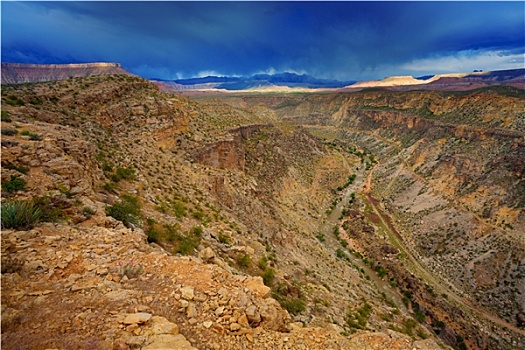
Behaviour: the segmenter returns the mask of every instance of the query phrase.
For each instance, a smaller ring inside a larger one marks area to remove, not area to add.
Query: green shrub
[[[111,180],[115,182],[118,182],[123,179],[126,180],[134,180],[135,178],[135,170],[131,168],[126,168],[118,167],[116,170],[115,174],[110,175]],[[110,167],[105,167],[107,168],[111,167],[109,166]]]
[[[1,186],[3,190],[7,192],[12,193],[23,190],[26,188],[26,181],[18,176],[14,175],[11,175],[10,179],[6,181],[3,182]]]
[[[270,286],[272,285],[275,278],[275,271],[273,268],[269,267],[267,267],[264,271],[261,276],[263,279],[263,281],[266,286]]]
[[[124,263],[120,261],[116,264],[119,266],[119,271],[118,273],[120,277],[136,278],[141,273],[143,269],[143,265],[141,264],[138,265],[134,263],[134,259],[133,258],[128,261],[129,262]]]
[[[1,135],[9,136],[13,136],[19,133],[18,132],[16,129],[15,129],[2,129],[1,131]]]
[[[148,243],[155,243],[159,242],[159,241],[161,234],[160,230],[155,227],[157,223],[155,219],[148,217],[146,220],[147,224],[147,228],[145,231],[147,238]]]
[[[185,204],[181,201],[176,199],[175,198],[171,206],[172,211],[175,216],[180,219],[181,218],[185,216],[186,216],[186,208]]]
[[[267,269],[268,265],[268,258],[266,256],[262,256],[258,261],[258,267],[263,271]]]
[[[349,311],[344,319],[349,327],[359,329],[365,329],[370,315],[372,311],[372,306],[366,302],[363,306],[357,309],[355,313]]]
[[[141,207],[138,198],[130,195],[125,194],[122,196],[122,200],[116,203],[111,206],[106,207],[106,214],[124,223],[125,226],[128,227],[135,225],[136,226],[140,225]]]
[[[231,238],[226,234],[222,232],[220,232],[218,238],[219,242],[223,244],[231,244]]]
[[[103,187],[104,190],[111,193],[115,193],[116,191],[116,184],[113,182],[108,182],[104,184]]]
[[[299,298],[292,298],[290,299],[285,299],[280,302],[281,306],[283,306],[290,314],[295,315],[296,315],[302,312],[306,309],[306,304],[304,300]]]
[[[190,232],[195,236],[200,237],[202,236],[203,230],[202,226],[196,226],[192,228]]]
[[[194,252],[196,248],[198,248],[200,241],[194,237],[192,237],[180,234],[177,234],[175,238],[176,244],[176,246],[174,250],[175,253],[179,253],[183,255],[188,255]]]
[[[325,242],[326,238],[325,240],[325,236],[324,233],[320,232],[319,231],[316,235],[316,238],[321,242]]]
[[[58,197],[41,196],[34,199],[34,204],[40,208],[42,215],[39,221],[48,222],[56,222],[65,218],[66,216],[64,210],[71,206],[69,202]]]
[[[202,220],[204,216],[204,213],[203,212],[199,210],[192,211],[192,215],[195,219]]]
[[[4,122],[12,122],[12,120],[9,115],[8,111],[2,110],[1,113],[1,121]]]
[[[25,104],[24,101],[13,95],[11,95],[7,97],[8,98],[4,101],[8,104],[15,107],[23,106]]]
[[[90,207],[86,206],[82,208],[82,214],[87,218],[89,219],[90,218],[95,214],[95,210]]]
[[[245,254],[240,254],[236,256],[236,261],[239,266],[243,268],[248,268],[251,264],[251,259],[249,255]]]
[[[25,136],[29,136],[29,139],[33,141],[38,141],[42,140],[42,136],[38,134],[30,132],[31,131],[26,130],[22,130],[20,133],[20,135]]]
[[[35,133],[30,133],[29,135],[29,139],[33,141],[40,141],[44,138],[40,135]]]
[[[26,201],[16,200],[2,203],[1,207],[1,224],[2,228],[29,229],[33,227],[40,219],[42,215],[42,212],[39,206],[34,204],[32,201]]]
[[[15,170],[23,174],[28,174],[28,173],[30,169],[26,167],[21,166],[17,166],[11,163],[10,163],[6,165],[5,166],[6,169]]]

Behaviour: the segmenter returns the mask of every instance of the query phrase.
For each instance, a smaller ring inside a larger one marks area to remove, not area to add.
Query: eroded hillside
[[[484,319],[493,327],[504,327],[495,333],[505,334],[509,328],[519,337],[523,337],[525,274],[524,236],[525,228],[525,179],[524,175],[525,149],[524,137],[525,105],[523,90],[505,87],[498,87],[464,92],[394,92],[374,90],[346,94],[249,96],[223,98],[226,103],[253,108],[263,103],[281,118],[307,127],[310,132],[324,139],[342,142],[351,153],[360,155],[364,166],[371,172],[364,192],[371,194],[361,198],[370,212],[369,218],[391,243],[402,249],[406,255],[403,269],[417,277],[397,281],[412,297],[412,305],[420,314],[420,319],[429,325],[459,322],[453,327],[457,330]],[[380,260],[384,254],[377,243],[356,235],[357,240],[368,247],[367,254]],[[478,342],[467,342],[469,348],[482,348],[488,345]],[[397,277],[404,275],[398,264],[389,264],[389,268],[397,270]],[[476,320],[460,321],[473,315]],[[356,152],[356,146],[364,151]]]
[[[327,142],[285,119],[271,107],[209,100],[198,101],[161,92],[152,84],[139,78],[114,75],[76,78],[46,83],[2,86],[2,347],[7,349],[86,348],[100,349],[155,348],[243,349],[247,348],[342,349],[399,348],[436,349],[452,345],[459,348],[476,340],[485,344],[512,344],[513,335],[483,334],[472,328],[472,339],[463,340],[465,328],[437,325],[441,335],[417,321],[418,315],[396,286],[395,268],[383,271],[368,258],[366,241],[350,235],[365,236],[376,242],[377,230],[367,219],[359,193],[371,170],[361,165],[362,154],[357,150],[348,153],[347,143]],[[383,249],[396,261],[396,247],[383,243]]]

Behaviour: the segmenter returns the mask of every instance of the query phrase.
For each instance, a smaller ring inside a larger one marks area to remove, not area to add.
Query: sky
[[[147,2],[65,1],[55,2],[1,1],[1,62],[53,63],[118,62],[128,71],[146,78],[178,79],[211,75],[245,76],[262,73],[294,72],[326,79],[336,79],[344,81],[378,79],[394,75],[411,75],[416,77],[431,74],[525,68],[525,6],[522,1],[500,2],[397,2],[393,1],[343,2],[252,2],[181,2],[177,1]]]

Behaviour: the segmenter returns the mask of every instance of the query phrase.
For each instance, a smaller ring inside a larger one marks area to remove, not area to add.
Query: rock
[[[240,325],[245,328],[249,328],[250,327],[247,316],[244,313],[238,318],[237,323]]]
[[[191,302],[193,303],[189,303],[188,307],[186,309],[186,314],[188,318],[193,318],[197,317],[197,310],[195,304],[195,303]]]
[[[257,307],[254,305],[250,305],[245,311],[247,318],[248,322],[253,324],[257,324],[261,322],[261,317],[258,311],[257,312]]]
[[[241,329],[241,325],[240,325],[237,323],[231,323],[229,328],[230,328],[231,331],[237,331]]]
[[[264,300],[264,304],[260,306],[259,310],[262,320],[261,325],[263,328],[278,331],[288,331],[287,323],[290,321],[290,317],[287,311],[283,310],[278,302],[275,299],[269,298]]]
[[[222,306],[218,307],[215,311],[215,314],[217,317],[222,315],[223,314],[225,309],[224,306]]]
[[[199,252],[199,258],[203,260],[205,263],[209,263],[212,262],[215,257],[215,252],[209,247],[207,247]]]
[[[192,287],[186,286],[181,288],[181,297],[186,300],[193,300],[194,298],[194,288]]]
[[[206,329],[209,329],[213,324],[213,322],[211,321],[205,321],[204,320],[203,325]]]
[[[152,314],[146,313],[137,313],[133,314],[128,314],[121,323],[125,324],[129,324],[127,325],[134,324],[143,324],[150,320],[152,316]]]
[[[455,332],[451,328],[445,327],[440,331],[439,338],[446,344],[450,346],[455,347],[457,344],[457,340]]]
[[[264,285],[263,281],[261,277],[257,276],[258,277],[251,277],[247,279],[245,283],[245,287],[249,290],[250,290],[257,296],[262,298],[266,298],[270,296],[271,289],[265,285]]]
[[[174,335],[165,334],[161,334],[150,338],[151,342],[149,344],[142,348],[142,350],[152,350],[156,349],[161,350],[196,350],[186,338],[180,334]]]
[[[154,335],[163,334],[173,334],[175,335],[179,333],[179,329],[177,325],[173,323],[168,321],[166,318],[158,316],[153,316],[151,319],[151,324],[152,322],[151,329]]]

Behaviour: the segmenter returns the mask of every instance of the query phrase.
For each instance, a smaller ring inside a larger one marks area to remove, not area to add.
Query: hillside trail
[[[378,201],[371,196],[370,191],[373,184],[372,181],[373,172],[379,164],[378,162],[370,171],[367,178],[367,184],[363,190],[363,194],[386,229],[390,238],[402,251],[407,256],[412,267],[410,271],[421,279],[431,284],[433,288],[441,294],[447,295],[448,299],[453,300],[458,304],[469,310],[472,314],[511,330],[521,335],[525,336],[525,331],[487,312],[478,305],[476,305],[466,298],[459,295],[452,290],[453,286],[437,277],[432,273],[417,260],[410,249],[404,242],[403,238],[393,225],[392,221],[388,215],[384,213],[382,209],[378,207]]]

